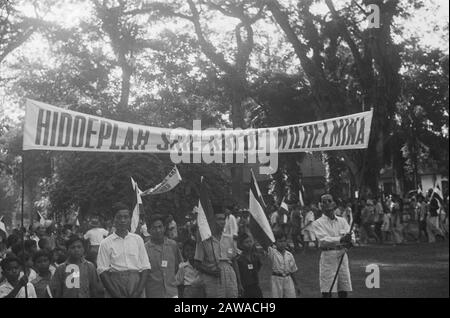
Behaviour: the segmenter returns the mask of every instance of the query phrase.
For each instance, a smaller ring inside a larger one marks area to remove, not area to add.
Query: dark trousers
[[[422,235],[423,233],[425,237],[425,241],[428,242],[428,238],[427,227],[426,220],[422,220],[424,221],[418,221],[418,240],[420,241],[422,237]]]
[[[292,227],[291,236],[292,236],[292,240],[294,247],[294,249],[298,249],[299,247],[299,243],[302,243],[303,245],[303,238],[301,235],[300,227]]]

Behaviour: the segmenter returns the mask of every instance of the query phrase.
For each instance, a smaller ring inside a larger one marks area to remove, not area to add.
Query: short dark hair
[[[11,251],[16,255],[17,255],[23,250],[23,246],[21,242],[18,242],[16,243],[11,247]]]
[[[19,258],[15,255],[11,253],[8,253],[5,258],[1,261],[0,266],[2,270],[2,271],[6,271],[9,264],[13,262],[17,262],[21,267],[22,264]]]
[[[287,239],[287,235],[282,231],[278,231],[274,233],[274,237],[276,241],[278,241],[282,239],[288,240]]]
[[[29,253],[25,251],[22,251],[16,254],[19,259],[25,262],[26,261],[31,259],[32,261],[32,255]]]
[[[147,224],[148,230],[151,227],[154,222],[159,221],[161,221],[165,226],[165,220],[163,216],[159,214],[151,214],[147,219]]]
[[[68,250],[73,243],[80,241],[83,246],[84,249],[85,245],[85,240],[79,236],[74,234],[69,237],[69,238],[65,243],[65,245],[67,249]]]
[[[239,244],[240,244],[245,240],[250,237],[247,233],[243,232],[238,235],[238,239],[237,239]]]
[[[49,261],[51,261],[51,257],[49,253],[47,251],[43,250],[40,250],[34,254],[33,257],[33,262],[34,264],[37,260],[38,259],[42,257],[46,257]]]
[[[196,242],[194,240],[190,239],[186,240],[183,244],[182,249],[184,251],[186,247],[190,246],[194,248],[194,250],[196,246]]]
[[[131,212],[128,206],[121,202],[116,202],[118,203],[115,203],[112,207],[114,215],[115,217],[116,215],[119,211],[126,210],[130,212]]]
[[[18,242],[20,241],[20,237],[19,236],[15,234],[11,234],[6,240],[6,244],[8,248],[12,247],[14,245]],[[16,228],[15,230],[17,230]]]
[[[34,248],[32,247],[37,247],[38,245],[36,241],[35,240],[29,239],[30,240],[25,240],[24,244],[24,248],[27,249]]]
[[[44,238],[43,238],[39,240],[38,245],[40,249],[43,249],[45,246],[45,244],[50,244],[50,241],[48,239]]]

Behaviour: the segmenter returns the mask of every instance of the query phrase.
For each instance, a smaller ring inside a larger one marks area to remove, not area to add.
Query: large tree
[[[381,12],[379,28],[364,29],[358,21],[365,13],[361,14],[361,8],[355,5],[356,2],[346,3],[341,9],[337,10],[332,0],[325,1],[330,14],[314,14],[311,9],[315,1],[298,1],[295,6],[284,6],[275,0],[266,0],[268,8],[291,44],[301,64],[302,69],[311,86],[317,118],[331,117],[360,111],[374,109],[374,114],[369,149],[365,151],[348,151],[330,154],[344,158],[358,189],[368,187],[374,192],[378,191],[379,172],[384,163],[384,149],[387,132],[391,129],[395,106],[399,93],[399,77],[400,59],[398,47],[392,42],[392,20],[402,11],[398,1],[365,1],[364,4],[376,4]]]

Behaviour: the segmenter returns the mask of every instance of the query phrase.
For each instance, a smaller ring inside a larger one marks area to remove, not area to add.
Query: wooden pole
[[[24,183],[25,177],[25,167],[24,169],[25,163],[25,155],[24,151],[22,155],[21,168],[21,173],[22,177],[21,184],[21,219],[22,247],[22,255],[23,255],[22,259],[22,263],[24,263],[25,259],[25,234],[24,229],[25,231],[24,224],[24,189],[25,181]],[[24,286],[25,290],[25,298],[28,298],[28,293],[27,284]],[[24,269],[24,275],[27,275],[27,273]]]

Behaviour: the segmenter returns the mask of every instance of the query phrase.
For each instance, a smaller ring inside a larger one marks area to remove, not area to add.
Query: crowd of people
[[[415,193],[403,199],[398,195],[389,195],[371,198],[347,200],[336,200],[335,214],[346,219],[349,225],[354,222],[354,231],[356,235],[356,244],[362,245],[371,243],[386,244],[400,244],[408,242],[426,242],[433,243],[439,240],[444,240],[449,234],[448,219],[448,197],[442,198],[433,194],[435,190],[431,189],[425,194]],[[288,211],[275,208],[270,216],[270,222],[274,231],[283,230],[291,239],[293,249],[298,250],[302,247],[307,248],[311,246],[318,246],[312,230],[312,223],[322,215],[319,201],[305,206],[293,205]]]
[[[223,207],[215,211],[215,225],[211,238],[202,241],[197,230],[197,209],[187,215],[183,225],[178,226],[173,217],[154,214],[141,223],[135,234],[130,232],[132,211],[120,202],[113,207],[114,221],[103,227],[98,217],[89,218],[86,229],[71,225],[58,226],[54,223],[48,225],[36,224],[29,229],[14,229],[9,236],[2,235],[0,243],[0,297],[19,298],[84,298],[94,297],[201,298],[207,297],[243,298],[262,298],[263,293],[260,287],[259,274],[262,267],[262,257],[266,257],[271,267],[271,297],[282,298],[297,297],[300,292],[296,277],[297,267],[294,254],[303,248],[319,248],[322,253],[319,266],[321,291],[324,297],[332,296],[329,291],[337,266],[338,255],[345,256],[337,284],[339,296],[344,297],[352,289],[347,256],[341,253],[355,244],[373,242],[383,243],[388,241],[399,243],[406,239],[434,241],[448,234],[447,201],[436,200],[431,192],[424,196],[419,194],[412,197],[407,204],[396,196],[387,196],[382,199],[369,199],[347,202],[336,200],[329,194],[323,195],[318,203],[304,206],[292,205],[288,210],[276,209],[268,216],[275,238],[275,243],[262,251],[260,246],[255,240],[250,230],[250,213],[246,210],[238,210],[232,207]],[[417,232],[407,230],[411,224],[416,224]],[[349,230],[354,222],[353,233]]]

